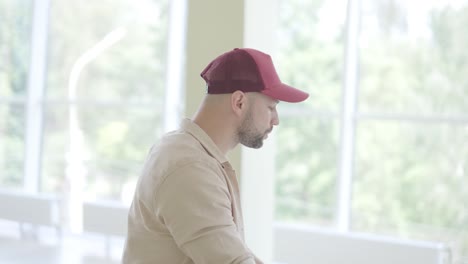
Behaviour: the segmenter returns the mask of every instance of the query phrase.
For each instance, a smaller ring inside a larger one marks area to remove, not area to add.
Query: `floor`
[[[59,233],[55,230],[48,228],[40,228],[28,227],[21,229],[17,223],[10,223],[0,222],[0,264],[104,264],[119,264],[124,242],[124,239],[120,237],[107,237],[100,234],[81,234]]]

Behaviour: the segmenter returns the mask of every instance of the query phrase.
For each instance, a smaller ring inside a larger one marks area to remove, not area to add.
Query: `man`
[[[263,263],[253,255],[244,242],[244,231],[238,181],[234,172],[225,155],[238,144],[253,148],[260,148],[270,132],[279,122],[276,106],[279,101],[298,102],[306,100],[309,94],[284,84],[279,79],[270,56],[255,49],[235,49],[219,56],[208,65],[201,74],[207,85],[208,92],[193,120],[185,119],[179,130],[167,134],[151,149],[142,172],[129,213],[128,231],[122,263],[129,264],[252,264]]]

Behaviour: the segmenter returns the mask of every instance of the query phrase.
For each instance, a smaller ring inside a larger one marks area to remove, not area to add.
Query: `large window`
[[[134,185],[140,165],[149,147],[162,131],[163,104],[165,83],[166,41],[168,18],[167,1],[139,0],[141,1],[105,1],[89,2],[77,1],[51,1],[48,51],[46,89],[44,116],[44,134],[41,176],[43,180],[40,189],[46,192],[61,192],[83,181],[82,189],[86,199],[129,199],[126,191]]]
[[[359,112],[356,143],[356,166],[353,192],[352,227],[357,230],[385,233],[447,242],[455,251],[456,261],[460,253],[468,257],[468,212],[465,203],[468,197],[468,189],[462,187],[467,180],[468,156],[468,79],[468,52],[462,43],[467,43],[466,26],[468,22],[468,1],[438,1],[430,2],[408,1],[363,1],[361,15],[361,39]]]
[[[150,146],[163,131],[163,127],[168,25],[168,1],[163,0],[77,1],[18,1],[0,0],[0,119],[0,188],[16,189],[56,194],[60,197],[79,196],[71,199],[90,200],[114,200],[126,202],[131,200],[139,169]]]
[[[345,175],[351,175],[351,181],[347,186],[350,202],[347,209],[349,213],[348,230],[446,242],[453,249],[455,263],[468,259],[468,213],[466,206],[468,191],[465,184],[468,179],[468,103],[468,58],[466,26],[468,22],[468,1],[415,1],[373,0],[351,1],[359,11],[346,13],[347,1],[281,1],[280,23],[278,27],[278,68],[283,80],[311,92],[311,98],[303,105],[282,105],[281,125],[278,130],[279,148],[277,157],[278,173],[276,181],[276,219],[282,221],[299,221],[328,226],[333,226],[341,221],[338,208],[343,206],[339,198]],[[359,21],[358,30],[354,34],[345,21]],[[347,97],[355,97],[355,108],[346,108]],[[343,168],[343,157],[351,153],[350,166]],[[344,149],[345,135],[350,135],[351,150]],[[352,125],[345,127],[345,120],[348,113],[352,118]],[[358,56],[356,61],[349,60],[352,55]]]
[[[277,30],[278,48],[276,65],[282,80],[310,93],[310,98],[302,104],[279,104],[280,123],[278,135],[277,177],[275,185],[276,191],[276,218],[280,220],[300,222],[308,222],[320,225],[330,226],[334,224],[335,211],[334,207],[337,202],[336,187],[336,180],[338,173],[340,123],[339,124],[343,74],[343,54],[346,1],[297,1],[280,1],[280,23]]]

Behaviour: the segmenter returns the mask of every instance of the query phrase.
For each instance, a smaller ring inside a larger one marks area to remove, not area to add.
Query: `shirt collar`
[[[187,118],[185,118],[184,120],[183,118],[181,125],[181,130],[186,131],[195,137],[201,144],[207,152],[219,162],[222,164],[228,162],[228,161],[217,146],[205,131],[201,128],[195,123],[191,120]]]

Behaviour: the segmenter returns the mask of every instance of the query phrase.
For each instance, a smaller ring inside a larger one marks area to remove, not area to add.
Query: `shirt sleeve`
[[[213,165],[203,162],[194,162],[177,169],[167,177],[157,192],[155,199],[155,213],[165,224],[180,249],[196,264],[256,264],[254,257],[242,240],[232,216],[230,194],[223,175],[219,175]]]

